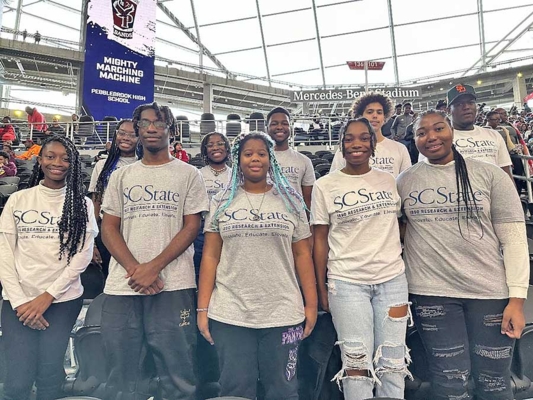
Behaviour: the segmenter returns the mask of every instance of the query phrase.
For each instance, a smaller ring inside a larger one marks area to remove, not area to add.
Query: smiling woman
[[[428,160],[417,164],[399,176],[397,182],[406,222],[405,245],[404,252],[415,323],[426,350],[433,393],[432,398],[468,398],[469,394],[463,376],[474,376],[476,398],[513,398],[510,376],[511,357],[515,339],[520,337],[524,324],[523,305],[529,283],[529,260],[524,218],[520,201],[511,181],[502,169],[492,164],[465,157],[453,143],[454,133],[444,114],[431,110],[421,115],[415,124],[415,142],[418,149]],[[467,123],[470,98],[457,108]],[[462,371],[459,377],[449,371]],[[483,373],[490,368],[490,376]]]
[[[281,173],[279,165],[275,157],[273,141],[263,133],[256,132],[237,137],[233,145],[232,156],[233,169],[228,187],[213,197],[205,225],[205,242],[200,271],[197,320],[200,332],[208,342],[215,345],[221,365],[220,378],[221,396],[237,396],[255,399],[258,378],[262,380],[268,399],[296,398],[298,394],[298,380],[296,371],[298,346],[313,330],[317,316],[317,301],[312,259],[307,239],[310,235],[303,198],[290,185]],[[213,134],[206,144],[206,157],[214,157],[220,162],[226,149],[218,134]],[[301,284],[302,293],[298,285],[298,277]],[[250,254],[255,256],[250,264]]]
[[[365,118],[347,120],[340,129],[341,151],[347,166],[318,179],[313,190],[311,213],[311,223],[314,227],[314,257],[319,301],[323,310],[331,312],[337,333],[343,361],[342,368],[334,378],[342,386],[346,400],[371,399],[375,390],[377,397],[403,398],[405,376],[409,375],[407,368],[409,356],[405,343],[406,326],[409,316],[407,283],[401,253],[400,235],[397,217],[400,207],[400,201],[393,176],[387,172],[371,167],[370,162],[376,149],[376,134],[370,121]],[[380,129],[383,124],[383,109],[380,103],[370,102],[363,108]]]
[[[37,397],[51,399],[61,397],[60,390],[64,380],[63,361],[71,329],[81,309],[83,289],[80,277],[92,258],[94,239],[98,231],[91,201],[85,197],[79,155],[72,142],[64,137],[52,136],[44,141],[30,183],[31,188],[17,192],[11,195],[0,218],[0,277],[4,290],[4,301],[1,318],[7,368],[7,376],[3,394],[9,398],[28,398],[33,384],[37,379]]]

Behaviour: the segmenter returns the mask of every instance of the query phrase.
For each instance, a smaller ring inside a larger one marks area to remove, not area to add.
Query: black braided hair
[[[227,163],[230,157],[231,151],[231,146],[228,138],[224,135],[218,132],[214,131],[209,133],[202,139],[201,146],[201,156],[205,164],[208,165],[209,161],[207,153],[207,145],[210,138],[217,135],[221,137],[221,139],[225,144],[226,153],[226,157],[223,162]]]
[[[372,151],[371,156],[373,157],[375,156],[375,152],[377,141],[376,135],[374,130],[368,119],[363,117],[351,119],[344,121],[339,131],[339,145],[340,145],[343,157],[345,156],[345,151],[346,151],[344,143],[346,133],[350,124],[358,122],[363,124],[367,127],[369,132],[371,136],[371,149]]]
[[[103,195],[107,187],[112,172],[116,170],[117,166],[120,156],[121,152],[118,146],[117,141],[117,133],[121,126],[125,123],[130,122],[134,122],[130,119],[122,119],[117,125],[113,137],[111,147],[108,153],[108,156],[102,169],[97,181],[95,191],[95,201],[102,202]],[[135,150],[138,154],[142,147],[137,146]]]
[[[67,264],[69,264],[73,256],[79,252],[85,242],[88,219],[88,214],[85,196],[85,187],[83,183],[83,177],[81,173],[82,165],[78,151],[72,141],[64,136],[55,135],[47,138],[43,141],[39,156],[41,157],[44,149],[50,142],[57,142],[64,146],[70,163],[66,177],[66,190],[64,203],[61,218],[58,224],[60,241],[59,260],[62,260],[66,253],[67,260]],[[39,163],[35,163],[32,175],[29,182],[29,187],[35,186],[45,177]]]
[[[481,229],[481,239],[483,236],[483,226],[481,225],[477,203],[471,183],[466,163],[464,157],[457,151],[456,147],[453,143],[451,147],[453,153],[455,172],[457,196],[457,201],[458,227],[462,237],[466,240],[463,234],[461,226],[461,202],[463,202],[465,207],[467,227],[471,221],[479,221]],[[450,130],[452,130],[450,122],[445,113],[433,109],[420,113],[414,124],[413,128],[416,132],[417,127],[425,116],[432,115],[439,115],[449,127]]]
[[[169,136],[175,135],[177,131],[175,119],[171,110],[168,106],[160,106],[155,102],[141,105],[134,110],[132,119],[134,127],[135,133],[139,136],[138,124],[142,112],[148,109],[153,109],[159,119],[163,120],[167,123],[169,134]]]

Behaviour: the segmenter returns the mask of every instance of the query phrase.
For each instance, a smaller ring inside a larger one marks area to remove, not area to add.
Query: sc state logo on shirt
[[[279,212],[260,212],[255,209],[250,210],[245,208],[241,208],[236,210],[225,210],[224,215],[219,218],[219,223],[225,223],[234,221],[238,222],[245,221],[266,221],[279,220],[287,222],[291,222],[290,218],[287,214]]]
[[[463,148],[474,148],[491,147],[496,148],[497,146],[496,142],[495,142],[491,140],[477,140],[472,137],[467,137],[469,138],[459,138],[454,141],[454,143],[456,147]]]
[[[446,186],[442,186],[437,188],[427,188],[420,190],[415,190],[410,192],[404,202],[404,206],[411,207],[418,205],[443,205],[447,204],[452,205],[458,205],[458,199],[463,200],[463,193],[452,190],[448,190]],[[476,191],[472,193],[468,193],[468,200],[471,201],[481,202],[483,199],[483,195],[481,191]]]
[[[358,205],[368,204],[370,202],[375,202],[385,200],[394,201],[393,192],[387,191],[369,191],[363,188],[356,191],[350,191],[343,194],[335,197],[333,202],[336,207],[335,211],[342,211],[346,207],[350,207]]]
[[[16,224],[18,225],[21,223],[28,225],[38,224],[39,225],[44,225],[57,226],[62,216],[53,216],[50,212],[46,211],[28,210],[23,211],[21,210],[14,210],[13,214]]]
[[[124,205],[131,203],[148,202],[157,202],[155,201],[164,202],[179,203],[180,194],[171,190],[164,190],[154,189],[154,185],[133,185],[135,186],[124,188],[123,195],[125,200]]]

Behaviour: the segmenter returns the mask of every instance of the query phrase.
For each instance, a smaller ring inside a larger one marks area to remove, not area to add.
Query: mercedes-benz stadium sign
[[[295,91],[291,92],[291,102],[334,102],[351,101],[367,93],[363,89],[331,89],[327,90],[301,91]],[[403,88],[383,88],[379,89],[372,89],[372,92],[376,92],[397,100],[413,100],[421,97],[421,92],[419,89]]]

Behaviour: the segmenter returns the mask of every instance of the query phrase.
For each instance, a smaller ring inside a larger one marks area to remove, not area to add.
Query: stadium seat
[[[252,112],[246,121],[249,125],[249,129],[252,133],[252,131],[256,131],[265,132],[265,122],[266,124],[265,118],[263,114],[259,112]]]
[[[20,181],[20,177],[16,176],[13,176],[9,177],[4,177],[0,178],[0,184],[5,185],[9,184],[18,185]]]
[[[332,153],[328,150],[320,150],[315,152],[315,155],[321,158],[323,158],[324,155],[330,154]]]
[[[201,115],[200,128],[200,132],[202,137],[208,133],[216,131],[216,127],[215,118],[214,114],[210,113],[205,113]]]
[[[226,129],[226,135],[228,138],[232,138],[236,137],[241,133],[242,129],[240,116],[237,114],[230,114],[227,116]]]
[[[317,172],[319,173],[321,177],[326,175],[329,173],[331,166],[330,164],[322,163],[321,164],[315,165],[314,168],[315,172]]]

